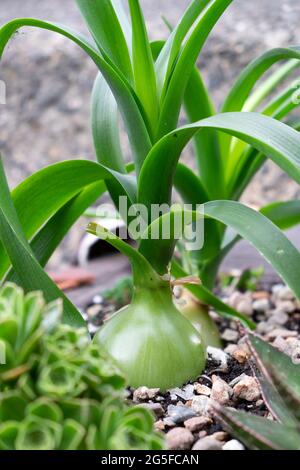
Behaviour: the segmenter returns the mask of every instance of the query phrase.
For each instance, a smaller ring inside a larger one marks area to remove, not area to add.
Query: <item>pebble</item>
[[[194,386],[190,384],[188,385],[182,389],[178,388],[172,389],[171,388],[170,393],[172,396],[175,395],[184,400],[187,401],[192,399],[194,395]]]
[[[274,299],[285,301],[290,301],[295,300],[295,296],[291,289],[287,286],[285,286],[280,284],[278,285],[274,285],[272,289],[272,294],[273,292]]]
[[[275,309],[277,310],[273,311],[269,318],[267,323],[271,325],[277,325],[281,326],[287,323],[288,319],[289,319],[288,315],[284,311]]]
[[[238,331],[230,329],[226,329],[221,336],[221,338],[225,341],[229,342],[233,342],[233,343],[237,341],[239,337],[239,335]]]
[[[198,440],[194,445],[192,449],[193,450],[197,451],[201,451],[210,450],[210,451],[217,450],[222,450],[222,443],[218,440],[212,437],[212,436],[208,436]]]
[[[266,298],[261,298],[263,299],[259,299],[253,302],[252,306],[254,311],[261,312],[266,312],[268,311],[270,307],[270,303],[268,299]]]
[[[222,372],[226,372],[228,371],[228,367],[229,355],[222,350],[217,348],[211,347],[207,347],[207,352],[208,358],[212,360],[220,365],[220,370],[224,371]]]
[[[251,353],[247,347],[238,347],[233,353],[232,355],[236,361],[240,364],[244,364],[248,361],[251,356]]]
[[[169,428],[173,428],[177,426],[176,425],[172,419],[168,417],[166,418],[164,418],[163,421],[164,425]]]
[[[194,439],[193,435],[189,430],[185,428],[180,428],[178,427],[173,429],[166,434],[166,438],[167,448],[169,450],[186,450],[190,449],[194,441]]]
[[[181,406],[169,405],[168,408],[168,415],[172,420],[175,424],[180,424],[191,418],[195,417],[196,416],[196,412],[191,408],[185,407],[186,406]]]
[[[94,319],[102,310],[102,305],[97,304],[91,305],[93,306],[88,307],[86,311],[88,316],[90,319]]]
[[[195,396],[192,401],[191,407],[194,412],[198,415],[203,416],[210,417],[211,411],[211,402],[209,397],[202,395],[200,396]]]
[[[209,397],[211,394],[211,389],[208,387],[204,385],[197,383],[195,384],[194,385],[194,389],[198,395],[204,395]]]
[[[243,294],[239,292],[235,291],[229,298],[228,300],[228,304],[233,308],[242,313],[248,316],[251,316],[253,311],[251,294],[249,293]]]
[[[163,420],[159,420],[154,423],[154,426],[155,430],[160,431],[164,431],[165,429],[165,424]]]
[[[296,331],[292,331],[285,329],[277,328],[278,329],[273,329],[273,330],[268,332],[266,339],[270,341],[271,341],[279,337],[286,339],[287,338],[296,337],[298,336],[298,332]]]
[[[228,405],[230,402],[233,392],[232,388],[223,380],[217,376],[215,374],[212,378],[213,383],[211,395],[211,398],[219,403],[219,404],[224,405]]]
[[[204,428],[209,425],[212,424],[212,419],[208,417],[202,416],[201,417],[197,417],[191,418],[184,422],[184,426],[191,432],[200,432]]]
[[[235,385],[246,377],[248,376],[244,373],[239,376],[233,379],[233,380],[228,384],[232,387],[236,386]]]
[[[216,432],[209,437],[211,437],[221,442],[224,442],[228,437],[228,433],[223,431],[219,431],[217,432]]]
[[[140,387],[134,391],[133,397],[133,401],[136,402],[144,401],[147,400],[151,400],[153,399],[159,394],[160,390],[159,388],[151,389],[150,389],[146,387]]]
[[[296,310],[296,306],[295,306],[294,302],[290,301],[283,301],[277,303],[277,309],[287,313],[289,314],[294,312]]]
[[[101,295],[97,295],[93,297],[93,303],[96,304],[102,304],[104,299],[103,298]]]
[[[142,405],[145,408],[153,412],[157,418],[160,418],[164,416],[164,410],[160,403],[146,403]]]
[[[261,396],[261,392],[257,381],[254,377],[248,376],[246,375],[243,379],[238,382],[233,388],[233,390],[235,398],[241,399],[245,400],[249,402],[257,401],[260,397]]]
[[[245,448],[242,443],[237,440],[233,439],[227,442],[227,443],[223,445],[222,449],[225,450],[236,451],[240,451],[245,450]]]

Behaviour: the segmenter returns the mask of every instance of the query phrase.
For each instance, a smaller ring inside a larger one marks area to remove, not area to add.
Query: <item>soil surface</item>
[[[91,88],[96,74],[95,66],[77,47],[62,37],[49,32],[27,29],[19,31],[10,44],[1,63],[0,79],[5,81],[7,88],[7,105],[0,105],[0,149],[4,156],[10,182],[13,186],[41,166],[61,160],[80,157],[94,158],[89,122],[89,104]],[[299,21],[300,3],[296,0],[235,0],[216,27],[203,52],[199,66],[215,101],[219,105],[239,72],[250,60],[269,48],[291,44],[300,43]],[[0,24],[17,17],[32,16],[64,23],[83,32],[87,32],[73,0],[52,0],[48,2],[37,0],[0,0]],[[245,196],[247,202],[258,205],[277,199],[286,199],[299,195],[299,189],[273,165],[267,165],[261,172]],[[188,0],[142,0],[151,37],[155,39],[165,37],[168,32],[160,16],[164,15],[174,24],[188,3]],[[68,239],[68,249],[61,251],[55,261],[70,260],[70,253],[75,253],[83,231],[80,223]],[[125,153],[129,149],[124,139]]]
[[[255,369],[246,338],[236,322],[219,317],[213,310],[211,315],[218,325],[223,342],[223,349],[208,348],[206,369],[195,382],[191,382],[180,388],[176,388],[163,393],[158,389],[149,389],[143,386],[136,390],[130,389],[127,397],[133,405],[141,404],[153,412],[156,418],[155,428],[166,435],[167,446],[171,450],[245,450],[244,445],[228,434],[216,415],[213,406],[213,402],[273,419],[262,398],[259,385],[254,375]],[[257,325],[257,333],[291,358],[295,364],[300,364],[300,305],[289,288],[281,284],[274,285],[271,290],[260,289],[259,285],[255,291],[240,291],[235,288],[236,283],[234,282],[229,286],[220,290],[219,295],[226,302],[253,320]],[[93,335],[103,323],[109,319],[116,309],[116,298],[119,307],[129,301],[130,284],[125,280],[113,294],[96,295],[92,303],[85,310],[84,315]]]

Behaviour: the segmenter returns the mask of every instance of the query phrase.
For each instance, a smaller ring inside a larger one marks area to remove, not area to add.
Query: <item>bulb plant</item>
[[[248,413],[220,407],[215,405],[218,415],[228,430],[246,445],[250,450],[300,450],[299,420],[300,386],[299,376],[300,365],[295,363],[287,356],[255,335],[249,335],[249,344],[252,350],[257,370],[257,375],[265,401],[271,415],[271,419],[265,418]]]
[[[52,253],[79,216],[107,190],[123,218],[120,200],[125,199],[131,218],[142,205],[150,213],[153,205],[167,205],[169,211],[154,218],[143,217],[144,226],[135,249],[94,223],[89,224],[88,231],[105,239],[126,255],[133,264],[134,294],[132,304],[106,324],[95,341],[100,341],[117,361],[133,386],[142,385],[165,388],[176,386],[199,375],[204,367],[206,339],[201,317],[189,321],[181,315],[172,298],[172,279],[183,285],[203,304],[212,306],[220,314],[237,318],[252,328],[252,322],[214,296],[212,290],[220,262],[240,237],[247,239],[258,249],[299,298],[300,254],[281,231],[299,222],[300,212],[299,200],[280,203],[256,211],[237,202],[244,190],[266,159],[271,159],[295,181],[300,182],[299,135],[296,122],[282,123],[294,107],[294,83],[274,98],[271,92],[299,65],[300,47],[290,47],[271,50],[251,63],[242,73],[226,98],[220,114],[216,114],[196,63],[200,53],[214,26],[234,0],[193,0],[166,41],[150,42],[139,0],[128,0],[129,16],[120,0],[76,0],[92,38],[87,38],[62,25],[32,18],[15,19],[0,28],[0,55],[16,31],[25,26],[37,27],[58,33],[73,41],[91,57],[99,71],[92,93],[92,128],[97,162],[81,160],[62,162],[43,169],[28,178],[10,193],[2,165],[0,171],[0,260],[0,277],[15,281],[27,291],[42,289],[48,302],[61,297],[64,305],[64,321],[76,327],[84,326],[82,318],[76,309],[51,281],[43,269]],[[175,229],[176,221],[189,218],[189,226],[197,223],[202,216],[196,208],[203,203],[205,222],[205,242],[203,248],[187,255],[179,243],[183,230],[178,234]],[[197,172],[178,162],[183,150],[190,141],[194,141]],[[121,115],[130,142],[132,161],[126,163],[120,142],[119,119]],[[189,210],[171,207],[174,187],[184,203],[191,205]],[[282,60],[286,61],[275,73],[254,87],[271,66]],[[189,123],[178,128],[179,115],[184,109]],[[159,235],[166,220],[171,228],[167,239]],[[177,246],[181,255],[179,259],[173,255]]]
[[[75,328],[61,323],[62,301],[56,301],[47,305],[41,293],[37,292],[25,294],[22,289],[13,284],[7,283],[0,289],[0,341],[5,360],[0,366],[0,450],[95,450],[162,449],[162,439],[153,430],[153,419],[147,410],[141,407],[129,408],[125,401],[125,379],[114,364],[108,359],[99,346],[91,341],[85,328]]]

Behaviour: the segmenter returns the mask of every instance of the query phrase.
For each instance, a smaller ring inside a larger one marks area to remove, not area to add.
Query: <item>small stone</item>
[[[196,417],[189,419],[188,420],[184,422],[184,426],[191,432],[200,432],[204,428],[209,425],[213,423],[212,422],[211,418],[203,416],[199,417]]]
[[[195,412],[192,408],[188,408],[184,406],[179,406],[169,405],[168,408],[168,414],[169,416],[175,424],[180,424],[189,419],[195,417],[196,413]]]
[[[209,437],[211,437],[221,442],[224,442],[228,437],[228,433],[223,431],[219,431],[217,432],[216,432]]]
[[[191,447],[194,441],[194,439],[193,435],[188,429],[184,428],[174,428],[166,434],[166,441],[168,450],[189,450]]]
[[[236,384],[233,389],[235,397],[241,399],[245,400],[249,402],[257,401],[260,397],[261,394],[259,386],[256,379],[250,376],[246,376]]]
[[[194,445],[192,449],[192,450],[199,451],[204,451],[211,450],[209,451],[218,450],[222,450],[222,443],[214,438],[210,436],[208,436],[198,440]]]
[[[274,325],[271,324],[265,321],[261,321],[258,325],[256,330],[258,334],[264,335],[267,334],[274,329]]]
[[[87,314],[90,319],[94,319],[102,310],[102,305],[96,304],[87,308]]]
[[[211,411],[211,403],[210,398],[203,395],[199,395],[201,396],[195,396],[192,402],[191,408],[197,415],[202,416],[210,417]]]
[[[195,384],[194,385],[194,389],[198,395],[204,395],[209,397],[211,394],[211,389],[208,387],[204,385],[197,383]]]
[[[241,364],[245,364],[249,359],[251,356],[251,352],[247,344],[245,343],[243,343],[236,348],[232,355],[235,360],[239,363]]]
[[[237,451],[241,451],[245,450],[245,448],[242,443],[241,443],[237,440],[233,439],[227,442],[227,443],[223,445],[222,449],[224,450]]]
[[[144,401],[153,399],[159,394],[160,390],[159,388],[151,389],[150,389],[146,387],[140,387],[134,391],[133,397],[133,401],[136,402]]]
[[[146,403],[142,405],[145,408],[153,412],[157,418],[163,417],[164,415],[164,410],[160,403]]]
[[[228,303],[231,307],[248,316],[251,316],[253,311],[251,294],[249,293],[242,294],[239,292],[235,291],[230,297],[228,300]]]
[[[256,400],[258,401],[254,404],[258,407],[261,407],[264,403],[265,402],[261,399],[260,400]]]
[[[165,429],[165,423],[161,420],[157,421],[154,424],[154,426],[155,430],[160,431],[164,431]]]
[[[297,337],[298,335],[297,331],[293,331],[281,328],[276,328],[278,329],[274,329],[267,334],[267,338],[270,342],[278,337],[280,337],[284,339],[292,337]]]
[[[212,388],[211,398],[219,403],[219,404],[224,405],[228,405],[233,394],[233,390],[232,389],[225,381],[218,377],[219,376],[214,375],[212,378],[213,385]]]
[[[170,392],[172,396],[175,395],[182,399],[186,401],[192,399],[194,395],[194,386],[190,384],[188,385],[182,389],[179,388],[171,389]]]
[[[239,333],[237,331],[230,329],[225,329],[225,330],[221,336],[223,340],[229,342],[233,342],[233,343],[237,341],[239,337]]]
[[[273,325],[278,325],[282,326],[283,325],[289,320],[288,314],[281,310],[275,310],[271,315],[269,318],[267,323]]]
[[[233,379],[233,380],[228,384],[232,387],[236,386],[235,385],[246,377],[249,377],[244,373],[239,376]]]
[[[294,302],[290,301],[282,301],[277,303],[277,309],[287,313],[289,314],[294,312],[296,310],[296,306],[295,306]]]
[[[270,303],[268,299],[268,298],[257,299],[252,305],[253,309],[254,310],[258,312],[264,312],[268,311],[270,307]]]
[[[101,295],[97,295],[93,297],[93,303],[96,304],[102,304],[103,302],[103,297]]]
[[[163,422],[165,426],[169,428],[173,428],[177,426],[176,425],[172,419],[168,417],[166,418],[164,418]]]
[[[207,350],[207,354],[209,359],[219,364],[220,364],[220,368],[223,372],[227,372],[228,371],[228,367],[229,355],[224,352],[223,350],[216,348],[212,347],[208,347]]]
[[[295,296],[291,289],[288,287],[280,284],[278,285],[273,286],[272,291],[275,299],[286,301],[291,301],[295,299]]]
[[[254,300],[269,299],[270,295],[269,292],[265,291],[257,291],[252,294],[253,301]]]

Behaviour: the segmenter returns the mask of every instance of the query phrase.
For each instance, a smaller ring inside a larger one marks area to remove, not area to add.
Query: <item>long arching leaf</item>
[[[142,11],[138,0],[129,0],[129,5],[131,17],[132,29],[132,48],[134,75],[135,90],[139,98],[142,103],[148,118],[150,125],[152,137],[154,136],[157,124],[159,114],[158,97],[154,64],[151,48]]]
[[[42,290],[46,300],[50,302],[59,298],[63,300],[63,321],[76,327],[84,327],[85,323],[81,315],[71,302],[65,296],[48,276],[42,268],[35,258],[29,245],[25,237],[11,198],[4,171],[2,161],[0,161],[0,237],[18,277],[19,282],[25,291]]]
[[[60,210],[63,206],[84,189],[94,183],[113,178],[122,190],[124,195],[133,202],[135,201],[130,198],[134,196],[131,186],[131,177],[128,175],[123,175],[105,168],[97,163],[79,160],[68,161],[52,165],[41,170],[31,176],[22,182],[12,193],[12,198],[21,226],[27,240],[31,240],[50,218]],[[4,275],[9,266],[9,260],[5,253],[4,247],[0,245],[0,278]]]
[[[116,12],[111,0],[75,0],[83,16],[87,23],[88,27],[96,42],[100,50],[104,52],[105,56],[109,58],[118,69],[120,69],[129,82],[133,83],[133,74],[129,51],[127,45],[125,37]]]
[[[203,46],[211,31],[228,6],[232,3],[233,0],[215,0],[208,8],[196,26],[183,48],[177,61],[169,81],[167,90],[162,102],[160,118],[158,129],[158,138],[160,138],[168,132],[172,131],[176,127],[178,120],[186,88],[195,64]]]
[[[139,178],[138,195],[138,201],[151,209],[151,204],[170,204],[172,187],[178,161],[183,149],[192,137],[201,129],[215,129],[229,134],[245,141],[271,159],[291,177],[300,184],[300,136],[298,132],[283,123],[257,113],[227,113],[213,116],[200,122],[185,126],[174,131],[164,137],[153,147],[144,164]]]
[[[290,241],[270,220],[260,213],[249,208],[240,203],[222,200],[224,201],[215,201],[204,204],[204,216],[215,220],[231,228],[243,238],[249,241],[265,258],[293,291],[298,298],[300,298],[300,286],[299,282],[300,270],[300,253]],[[169,214],[164,215],[151,224],[147,231],[142,238],[140,249],[141,253],[148,259],[158,272],[162,274],[166,272],[174,250],[178,234],[174,231],[169,239],[151,240],[151,233],[158,233],[158,227],[162,227],[166,220],[170,220],[174,224],[180,214],[184,221],[185,215],[189,216],[188,220],[191,224],[191,217],[195,220],[199,220],[203,216],[200,212],[180,211],[176,210]],[[155,251],[153,248],[153,243],[155,243]],[[176,229],[178,233],[178,227]]]
[[[14,20],[3,26],[0,30],[0,57],[2,55],[7,43],[13,34],[20,28],[26,26],[31,26],[52,31],[60,34],[70,39],[82,48],[91,58],[95,63],[105,78],[119,104],[121,113],[127,129],[135,160],[137,171],[139,171],[143,161],[151,147],[151,143],[146,124],[144,120],[142,107],[139,103],[137,98],[133,90],[120,74],[107,62],[102,57],[95,47],[84,37],[65,26],[36,19],[26,18]]]

